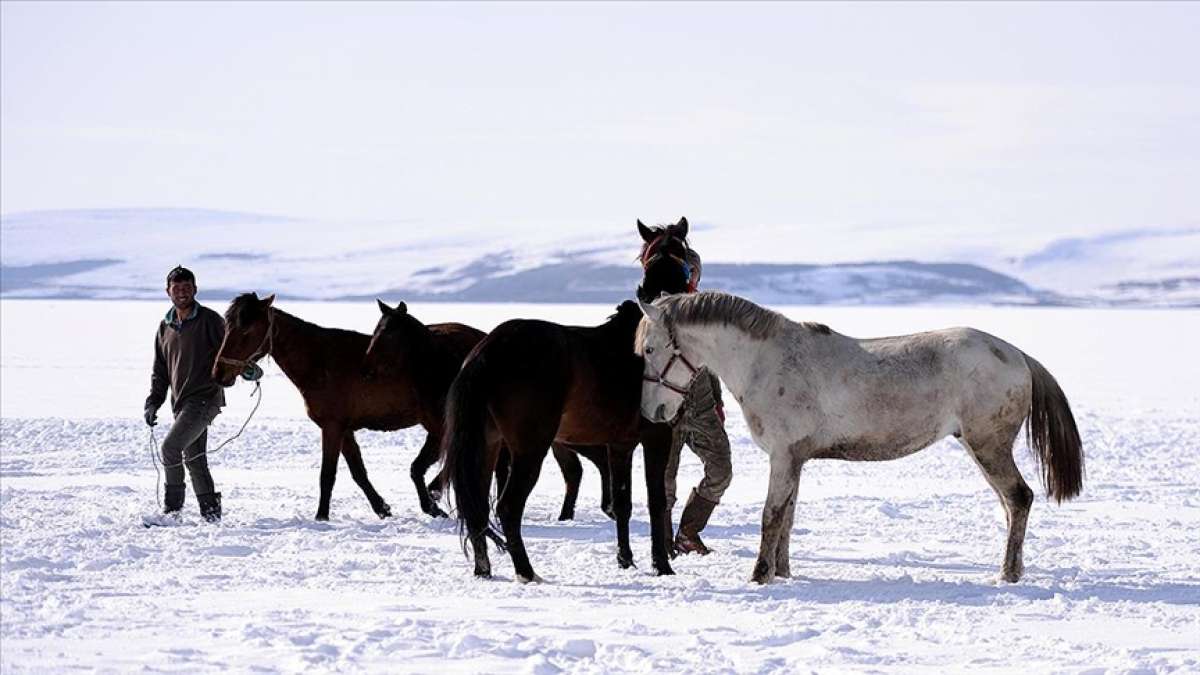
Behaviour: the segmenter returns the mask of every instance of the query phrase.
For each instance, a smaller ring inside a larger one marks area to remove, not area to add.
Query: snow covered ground
[[[1022,443],[1016,456],[1038,495],[1028,526],[1025,579],[1014,585],[997,583],[1005,529],[1002,509],[965,453],[949,440],[901,461],[876,464],[814,462],[806,468],[793,532],[792,579],[761,588],[748,582],[756,549],[767,466],[736,407],[728,412],[736,478],[705,535],[717,553],[675,561],[676,577],[651,577],[644,485],[634,483],[633,546],[640,568],[617,569],[613,526],[599,510],[598,479],[588,465],[576,522],[556,522],[563,483],[550,462],[527,510],[525,530],[533,564],[547,584],[514,584],[508,557],[493,553],[497,579],[475,581],[452,524],[421,515],[406,470],[424,436],[420,431],[359,434],[367,467],[397,516],[380,522],[342,468],[329,523],[316,523],[318,437],[290,383],[269,363],[262,407],[244,435],[212,461],[228,514],[219,527],[200,524],[190,494],[185,527],[144,530],[138,518],[155,509],[155,474],[140,411],[149,376],[151,334],[163,302],[0,301],[0,670],[334,670],[498,672],[981,670],[1088,671],[1200,671],[1200,361],[1190,357],[1200,321],[1196,311],[1011,308],[782,308],[790,317],[823,322],[858,337],[966,324],[991,331],[1037,357],[1057,376],[1073,403],[1085,442],[1087,477],[1082,498],[1059,507],[1046,502]],[[566,323],[597,323],[613,309],[606,306],[411,304],[410,310],[425,321],[459,319],[485,329],[514,316],[551,318]],[[372,303],[284,303],[284,309],[325,324],[369,331],[378,315]],[[235,431],[251,408],[248,385],[240,383],[210,436],[218,441]],[[699,480],[700,464],[685,451],[681,492]]]

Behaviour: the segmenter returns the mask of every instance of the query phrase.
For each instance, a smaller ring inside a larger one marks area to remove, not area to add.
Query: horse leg
[[[610,470],[608,462],[608,451],[606,446],[576,446],[575,450],[577,455],[585,457],[595,466],[599,473],[601,480],[602,497],[601,502],[601,510],[611,519],[615,520],[616,516],[612,506],[612,490],[610,476]]]
[[[634,566],[633,556],[629,541],[629,525],[631,514],[631,479],[633,446],[619,445],[608,445],[608,462],[611,473],[613,507],[616,516],[618,547],[618,563],[621,568],[626,569]]]
[[[671,428],[664,424],[655,424],[643,429],[641,435],[643,449],[648,508],[650,515],[652,554],[653,565],[657,575],[674,575],[669,560],[667,537],[671,527],[670,512],[667,508],[665,477],[671,441]]]
[[[497,494],[498,496],[504,492],[511,473],[511,455],[507,447],[502,445],[498,456],[494,471]]]
[[[440,447],[440,437],[429,432],[421,449],[410,467],[410,477],[416,487],[421,509],[424,513],[434,517],[447,517],[446,513],[438,506],[424,482],[424,475],[437,459]]]
[[[549,445],[549,441],[542,445],[532,444],[510,444],[511,465],[508,477],[497,503],[496,511],[504,532],[517,579],[523,583],[542,580],[534,572],[529,560],[521,532],[521,523],[527,499],[537,481]]]
[[[338,458],[340,454],[343,437],[342,429],[332,426],[322,426],[322,462],[320,472],[320,497],[318,510],[315,518],[319,521],[328,521],[329,515],[331,494],[336,477]]]
[[[341,452],[345,459],[353,479],[367,497],[375,513],[381,518],[390,517],[391,513],[390,507],[378,493],[370,482],[361,455],[361,451],[354,436],[354,432],[349,430],[344,433]]]
[[[552,451],[555,459],[564,477],[566,491],[558,519],[560,521],[573,520],[583,471],[582,466],[576,453],[559,444],[552,444]]]
[[[1002,570],[1003,581],[1017,582],[1023,573],[1023,545],[1027,521],[1034,495],[1020,473],[1013,459],[1012,448],[1016,435],[1015,430],[1011,433],[995,434],[981,438],[960,439],[973,457],[987,481],[999,497],[1007,515],[1008,533],[1005,555]]]
[[[794,510],[794,500],[798,485],[800,462],[787,450],[772,452],[770,456],[770,480],[762,517],[762,531],[760,541],[760,549],[751,580],[757,583],[766,584],[775,576],[777,555],[781,532],[786,520],[787,511]]]
[[[784,521],[779,534],[779,539],[776,550],[776,557],[775,576],[781,578],[790,578],[790,538],[794,521],[795,507],[798,491],[798,480],[796,486],[793,490],[790,498],[791,506],[784,511]]]

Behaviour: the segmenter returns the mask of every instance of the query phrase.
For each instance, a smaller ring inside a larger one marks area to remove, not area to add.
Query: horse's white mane
[[[689,294],[678,294],[660,298],[652,304],[663,311],[663,320],[670,325],[709,324],[720,323],[738,328],[752,338],[761,340],[773,337],[788,320],[783,315],[755,304],[749,300],[722,292],[707,291]],[[635,344],[639,349],[643,342],[645,326],[644,321],[638,328]]]

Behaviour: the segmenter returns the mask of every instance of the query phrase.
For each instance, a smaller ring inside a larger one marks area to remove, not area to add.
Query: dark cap
[[[170,271],[167,276],[167,283],[168,285],[173,282],[190,282],[194,284],[196,281],[194,273],[190,270],[180,265]]]

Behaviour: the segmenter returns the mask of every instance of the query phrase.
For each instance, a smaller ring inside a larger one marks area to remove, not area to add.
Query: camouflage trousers
[[[676,482],[682,446],[686,443],[692,451],[702,461],[704,468],[704,477],[696,487],[697,495],[711,502],[718,503],[732,481],[732,472],[730,444],[721,419],[716,410],[719,399],[719,380],[707,372],[696,378],[685,399],[683,415],[673,432],[672,444],[666,470],[666,493],[668,510],[672,509],[676,501]]]

